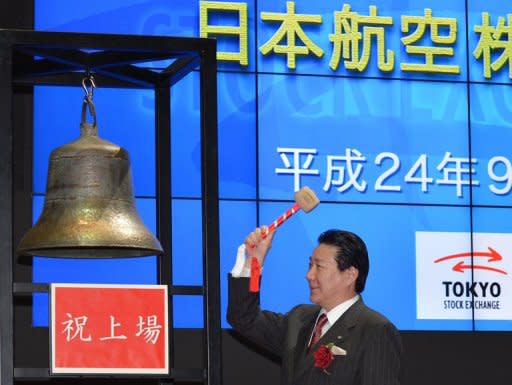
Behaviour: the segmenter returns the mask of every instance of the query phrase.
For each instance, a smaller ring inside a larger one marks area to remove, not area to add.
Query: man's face
[[[310,259],[309,269],[306,276],[310,289],[310,300],[326,309],[328,311],[344,301],[351,298],[356,294],[355,289],[355,280],[357,279],[358,271],[355,267],[351,267],[343,271],[339,271],[335,258],[337,251],[337,247],[325,244],[319,244],[314,250],[313,254]]]

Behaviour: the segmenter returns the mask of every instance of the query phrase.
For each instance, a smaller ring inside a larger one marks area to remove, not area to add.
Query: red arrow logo
[[[470,268],[476,269],[487,270],[496,272],[502,274],[507,275],[507,272],[503,270],[491,267],[480,265],[469,264],[465,264],[463,263],[465,262],[461,261],[460,262],[453,266],[452,270],[455,271],[463,273],[465,269],[472,269]]]
[[[464,257],[471,257],[469,256],[478,257],[486,257],[488,258],[488,262],[494,262],[502,260],[504,258],[497,251],[490,247],[488,247],[489,252],[474,252],[472,253],[470,252],[454,254],[442,257],[433,262],[438,263],[446,260]]]
[[[452,259],[470,257],[483,257],[487,258],[487,262],[495,262],[500,261],[503,259],[502,255],[492,248],[488,246],[488,251],[472,252],[459,253],[445,256],[437,259],[433,263],[437,263]],[[463,272],[468,269],[476,269],[492,271],[502,274],[507,275],[508,273],[504,270],[492,267],[482,265],[470,264],[465,264],[464,261],[460,261],[452,267],[452,270],[458,272]]]

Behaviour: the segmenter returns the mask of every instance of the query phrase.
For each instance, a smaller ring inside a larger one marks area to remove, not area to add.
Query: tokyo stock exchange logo
[[[473,233],[473,240],[470,233],[464,232],[416,232],[416,275],[417,319],[451,319],[502,320],[512,320],[512,301],[506,301],[512,294],[512,234],[498,233]]]

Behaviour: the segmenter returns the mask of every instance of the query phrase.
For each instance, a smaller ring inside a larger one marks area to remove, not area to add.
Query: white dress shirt
[[[317,319],[315,320],[315,326],[318,320],[318,319],[321,314],[326,314],[327,318],[327,322],[323,325],[321,337],[322,337],[346,311],[359,299],[359,295],[355,295],[355,296],[343,302],[336,306],[328,312],[322,308],[318,315]],[[308,342],[308,346],[311,340],[313,333],[313,331]]]

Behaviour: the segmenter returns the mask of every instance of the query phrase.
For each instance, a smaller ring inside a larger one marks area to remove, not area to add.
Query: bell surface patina
[[[55,257],[100,258],[145,256],[162,254],[163,250],[159,242],[143,223],[136,210],[133,194],[132,179],[129,156],[126,150],[99,137],[95,114],[93,124],[85,123],[85,107],[88,102],[84,102],[80,127],[81,134],[80,138],[53,150],[50,157],[45,201],[43,211],[34,227],[25,234],[20,243],[17,252],[21,255],[33,255]],[[94,112],[92,102],[89,109]]]

